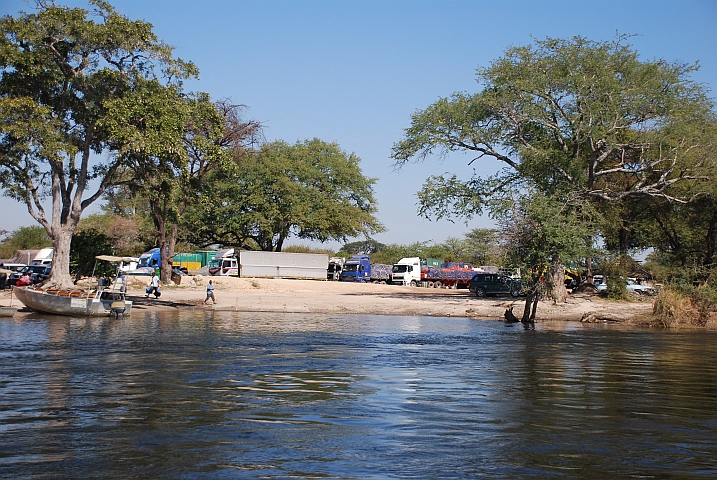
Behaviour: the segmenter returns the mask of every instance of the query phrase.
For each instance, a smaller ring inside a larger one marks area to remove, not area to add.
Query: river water
[[[0,478],[180,478],[184,479],[251,478],[588,478],[601,477],[714,478],[717,474],[717,335],[713,332],[674,332],[575,324],[539,324],[533,329],[468,319],[412,316],[351,316],[218,312],[140,313],[127,319],[96,319],[35,316],[21,319],[0,318]]]

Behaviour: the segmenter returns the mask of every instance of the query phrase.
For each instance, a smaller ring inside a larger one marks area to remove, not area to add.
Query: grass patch
[[[695,295],[678,288],[664,288],[659,294],[656,299],[653,306],[653,313],[659,325],[668,328],[673,328],[681,326],[705,326],[709,317],[709,306],[695,298]]]

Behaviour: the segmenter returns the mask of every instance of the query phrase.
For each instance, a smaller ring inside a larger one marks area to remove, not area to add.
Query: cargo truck
[[[235,255],[235,251],[232,247],[231,249],[218,250],[214,258],[209,263],[209,274],[215,276],[239,276],[239,265],[238,260]]]
[[[238,259],[233,249],[219,251],[210,264],[209,274],[219,276],[235,276],[257,278],[286,278],[327,280],[328,254],[313,254],[282,252],[248,251],[249,250],[240,251]]]
[[[407,257],[400,260],[392,266],[391,280],[391,284],[417,286],[421,281],[421,261],[419,257]]]
[[[341,273],[346,260],[344,257],[330,257],[328,263],[327,276],[327,280],[336,281],[340,280]]]
[[[392,266],[390,265],[375,263],[370,263],[370,257],[366,255],[351,256],[344,264],[340,277],[343,282],[358,282],[385,283],[390,282]]]
[[[477,272],[473,269],[472,264],[456,262],[445,262],[438,268],[426,266],[421,269],[421,286],[437,288],[445,287],[450,288],[468,288],[473,277]]]
[[[44,248],[39,251],[34,258],[30,263],[30,265],[47,265],[51,266],[53,261],[54,253],[54,248],[50,247],[48,248]]]
[[[423,261],[418,257],[407,257],[402,259],[393,266],[392,271],[391,283],[400,285],[428,287],[433,288],[447,287],[452,288],[467,288],[475,272],[471,264],[464,263],[450,262],[441,263],[439,267],[431,266],[437,263],[437,259],[429,259],[430,261]]]

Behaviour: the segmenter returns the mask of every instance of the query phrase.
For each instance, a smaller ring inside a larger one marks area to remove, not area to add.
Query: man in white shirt
[[[147,291],[146,297],[149,297],[150,294],[154,294],[156,299],[157,298],[161,295],[159,288],[159,276],[158,276],[155,271],[151,279],[150,285]]]

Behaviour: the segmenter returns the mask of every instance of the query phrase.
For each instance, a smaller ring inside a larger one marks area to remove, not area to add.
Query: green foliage
[[[94,273],[98,277],[114,276],[115,272],[115,267],[111,264],[107,262],[97,262],[95,258],[98,255],[107,255],[113,253],[109,238],[103,234],[93,229],[89,229],[75,233],[72,239],[70,253],[70,263],[71,273],[77,280],[82,276],[89,276]]]
[[[499,231],[495,229],[476,228],[467,233],[463,242],[463,247],[459,261],[469,262],[477,266],[484,265],[504,265],[503,252],[500,245],[500,238]]]
[[[251,238],[265,251],[281,251],[285,239],[292,236],[304,239],[323,241],[335,240],[344,241],[349,238],[382,231],[383,227],[374,216],[376,209],[373,191],[375,179],[364,177],[359,166],[359,159],[354,155],[343,152],[337,144],[314,139],[290,145],[280,141],[264,145],[256,155],[246,155],[233,170],[226,169],[213,176],[202,197],[202,204],[193,214],[194,231],[199,243],[216,243],[239,246]]]
[[[388,244],[378,251],[371,254],[371,263],[393,264],[397,263],[401,258],[410,257],[426,257],[426,248],[428,247],[427,243],[422,243],[418,242],[413,244],[408,245]]]
[[[8,195],[26,204],[32,217],[47,230],[56,248],[50,282],[59,285],[71,284],[67,246],[84,209],[98,199],[109,186],[122,181],[121,175],[128,153],[166,151],[168,147],[177,148],[172,135],[164,138],[177,124],[165,115],[165,122],[136,122],[138,107],[149,105],[159,112],[179,91],[183,80],[198,75],[194,64],[171,58],[171,48],[157,39],[149,22],[131,20],[117,13],[107,1],[91,0],[92,10],[57,6],[51,2],[38,2],[36,13],[21,13],[16,17],[6,16],[0,19],[0,185]],[[53,217],[49,219],[43,206],[47,196],[51,197]]]
[[[110,243],[113,254],[121,256],[138,256],[155,245],[155,236],[154,227],[149,217],[138,215],[118,215],[110,213],[93,214],[80,220],[76,233],[83,232],[89,230],[94,230],[106,236]]]
[[[611,262],[607,262],[602,265],[602,270],[606,278],[606,295],[609,299],[616,300],[624,300],[630,297],[627,290],[626,279],[629,275],[629,257],[621,256]]]
[[[513,266],[519,267],[524,271],[533,271],[541,275],[553,261],[558,260],[564,264],[584,257],[590,249],[588,239],[592,238],[590,224],[586,219],[591,214],[589,204],[564,201],[554,197],[549,197],[536,193],[521,197],[516,203],[514,209],[501,219],[501,236],[507,258]]]
[[[321,254],[325,254],[331,257],[337,255],[334,251],[329,249],[315,248],[307,246],[301,245],[293,245],[285,247],[282,251],[289,253],[298,253]]]
[[[456,151],[474,154],[471,163],[489,160],[500,162],[504,168],[491,177],[464,179],[448,174],[428,179],[419,195],[419,213],[427,218],[469,218],[486,210],[499,217],[510,205],[510,193],[529,187],[543,194],[591,200],[608,217],[621,218],[612,206],[614,202],[639,200],[643,205],[655,201],[691,198],[696,192],[680,191],[679,186],[697,184],[713,171],[714,155],[708,156],[715,119],[712,104],[705,87],[690,79],[697,65],[672,64],[663,60],[643,61],[627,43],[628,37],[620,36],[612,42],[596,42],[580,37],[565,40],[548,38],[523,47],[511,47],[488,67],[478,69],[478,80],[483,88],[478,94],[455,93],[414,114],[403,139],[393,146],[392,156],[397,166]],[[633,244],[645,245],[651,238],[632,229]],[[614,231],[618,244],[630,223],[622,222]],[[635,213],[627,203],[624,212]]]
[[[0,245],[0,258],[11,258],[17,250],[41,249],[52,246],[52,242],[44,228],[39,226],[31,226],[29,227],[21,227],[10,234]]]
[[[395,264],[399,259],[409,257],[436,258],[446,261],[452,261],[470,263],[476,265],[503,265],[503,258],[499,240],[498,231],[494,229],[473,229],[462,238],[448,238],[445,242],[438,244],[431,242],[416,242],[408,245],[394,244],[385,245],[371,239],[345,244],[336,255],[348,258],[353,255],[370,255],[373,263]]]
[[[591,216],[588,203],[563,201],[553,196],[548,197],[536,192],[525,192],[528,193],[515,202],[514,208],[501,219],[501,235],[507,263],[511,267],[519,267],[523,273],[523,289],[526,294],[526,300],[523,321],[532,321],[540,298],[548,291],[559,288],[563,288],[564,277],[557,279],[555,273],[558,267],[585,257],[590,248],[591,231],[590,222],[585,220]]]
[[[205,179],[214,170],[224,168],[231,169],[232,162],[241,158],[245,148],[257,134],[260,126],[257,122],[244,122],[239,113],[240,107],[225,101],[213,103],[207,94],[184,95],[171,89],[154,86],[156,92],[143,101],[130,106],[123,117],[124,123],[117,125],[117,132],[138,139],[138,146],[123,153],[126,180],[115,201],[135,205],[137,200],[143,201],[154,228],[154,243],[163,252],[168,251],[170,256],[162,261],[161,275],[164,280],[171,275],[170,259],[179,243],[191,236],[181,230],[193,216],[184,214],[198,205],[203,191],[207,188]]]
[[[344,244],[338,253],[343,256],[360,255],[369,255],[378,252],[387,246],[372,239],[367,239],[363,241],[352,242]]]

